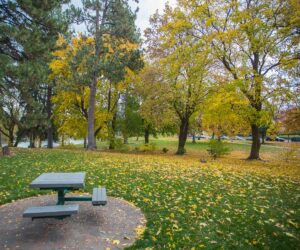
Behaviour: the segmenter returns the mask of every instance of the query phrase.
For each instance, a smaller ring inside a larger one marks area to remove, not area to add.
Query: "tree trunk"
[[[262,132],[261,136],[262,140],[261,144],[265,144],[265,132]]]
[[[83,145],[86,150],[87,147],[87,139],[88,138],[84,137],[84,145]]]
[[[19,143],[23,137],[23,136],[26,131],[25,129],[22,129],[18,131],[17,135],[15,140],[14,147],[17,147]]]
[[[47,93],[47,116],[48,120],[47,137],[47,148],[53,148],[53,124],[51,119],[52,113],[52,105],[51,101],[52,93],[52,87],[50,86],[48,86]]]
[[[100,46],[101,40],[100,23],[100,7],[97,3],[95,11],[96,12],[95,21],[95,56],[96,60],[93,71],[93,80],[90,86],[89,106],[88,113],[88,141],[87,150],[95,150],[96,148],[95,126],[95,106],[96,92],[98,76],[100,70],[99,68],[98,61],[100,57]],[[104,13],[103,12],[102,21],[103,21],[106,14]]]
[[[18,147],[18,145],[21,139],[19,136],[17,136],[15,141],[13,147]]]
[[[53,129],[51,124],[51,127],[48,127],[47,132],[47,148],[52,149],[53,147]]]
[[[189,124],[188,118],[183,118],[181,121],[179,137],[178,148],[176,154],[179,155],[183,155],[185,152],[185,144],[187,139]]]
[[[17,137],[13,146],[14,147],[18,147],[18,145],[20,141],[19,137],[18,139]]]
[[[61,142],[61,146],[64,147],[65,146],[65,142],[64,135],[62,133]]]
[[[96,149],[95,130],[94,126],[95,118],[95,104],[96,92],[96,88],[97,78],[95,74],[94,77],[92,85],[91,83],[90,90],[89,102],[88,117],[88,142],[87,149],[90,150],[94,150]]]
[[[123,140],[124,144],[128,144],[128,136],[126,135],[124,136],[123,134]]]
[[[30,134],[30,139],[29,148],[35,148],[35,134],[32,128]]]
[[[9,131],[9,136],[8,140],[9,138],[8,145],[10,147],[14,146],[13,145],[14,139],[14,134],[13,129],[9,129],[8,133]]]
[[[149,143],[150,129],[150,125],[147,125],[145,128],[144,134],[145,144],[148,144]]]
[[[193,144],[196,143],[196,137],[194,133],[192,136],[192,142]]]
[[[2,134],[0,130],[0,146],[2,149]]]
[[[261,144],[260,141],[260,137],[259,128],[256,124],[252,124],[251,126],[252,136],[252,142],[250,156],[248,158],[249,160],[260,159],[259,154]]]
[[[115,138],[116,126],[117,116],[117,112],[115,112],[111,123],[110,136],[110,142],[109,149],[113,149],[111,150],[115,149]]]

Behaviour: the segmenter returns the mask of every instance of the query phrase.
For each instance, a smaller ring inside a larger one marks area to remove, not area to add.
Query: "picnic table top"
[[[73,173],[44,173],[42,174],[34,180],[33,180],[29,186],[31,188],[50,188],[48,189],[54,188],[52,189],[61,188],[70,188],[75,189],[84,188],[85,183],[85,172],[75,172]]]

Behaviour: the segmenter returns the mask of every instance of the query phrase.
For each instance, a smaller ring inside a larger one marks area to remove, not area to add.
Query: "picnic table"
[[[66,197],[67,193],[72,191],[81,189],[85,187],[85,172],[75,172],[73,173],[43,173],[30,183],[29,188],[38,188],[42,190],[52,190],[57,192],[57,201],[56,205],[51,206],[47,206],[31,207],[26,210],[23,215],[25,217],[29,217],[33,219],[38,218],[45,218],[52,217],[62,219],[78,212],[79,208],[79,204],[65,204],[65,202],[70,201],[92,201],[92,206],[106,205],[107,201],[106,192],[106,188],[93,188],[93,196],[78,196]]]

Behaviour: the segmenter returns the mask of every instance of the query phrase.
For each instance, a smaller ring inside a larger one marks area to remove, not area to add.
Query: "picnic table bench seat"
[[[28,217],[33,219],[36,218],[52,218],[50,217],[59,218],[64,218],[70,216],[72,215],[70,214],[77,214],[77,213],[79,209],[79,205],[77,204],[69,204],[67,205],[60,205],[46,206],[30,207],[23,213],[23,217]]]
[[[93,206],[98,206],[102,205],[102,206],[106,205],[107,201],[106,189],[104,188],[93,188],[92,203]]]

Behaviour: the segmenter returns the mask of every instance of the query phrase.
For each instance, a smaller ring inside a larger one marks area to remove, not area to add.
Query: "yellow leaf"
[[[119,245],[120,243],[120,241],[118,240],[114,240],[111,242],[115,245]]]

